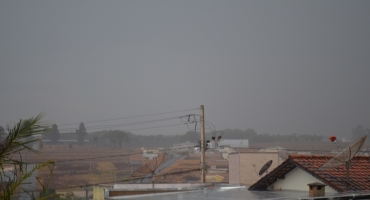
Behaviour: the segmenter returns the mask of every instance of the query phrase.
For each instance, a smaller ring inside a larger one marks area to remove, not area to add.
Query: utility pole
[[[200,120],[201,124],[201,157],[201,164],[200,162],[201,168],[201,183],[205,183],[205,128],[204,111],[204,105],[202,105],[200,106],[201,114]]]
[[[88,200],[88,186],[87,183],[84,187],[84,188],[86,192],[86,197],[85,195],[86,200]]]
[[[131,185],[132,183],[132,165],[130,165],[131,167],[131,171],[130,175]]]

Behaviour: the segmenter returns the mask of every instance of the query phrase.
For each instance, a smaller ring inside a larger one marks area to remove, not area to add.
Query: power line
[[[100,125],[94,126],[90,126],[86,127],[87,129],[102,128],[108,128],[117,126],[119,127],[123,126],[138,125],[149,123],[159,122],[168,120],[177,119],[177,117],[169,117],[171,118],[166,118],[150,120],[134,122],[124,123],[116,124]],[[64,130],[75,129],[73,128],[70,128],[66,129],[61,129]]]
[[[122,131],[126,131],[139,130],[144,129],[159,128],[173,126],[184,125],[183,123],[179,124],[179,123],[175,124],[165,125],[160,126],[146,127],[142,128],[126,129]],[[110,128],[116,128],[126,126],[130,126],[128,125],[113,125],[111,126],[97,126],[94,128],[89,128],[89,127],[85,129],[92,131],[91,130],[105,129]],[[62,131],[72,130],[72,129],[62,129]],[[137,125],[139,124],[134,124]],[[76,129],[73,129],[73,131],[74,130]],[[143,124],[145,124],[144,122]],[[62,132],[61,134],[63,134]]]
[[[106,159],[118,157],[123,157],[137,155],[142,155],[142,153],[134,153],[130,154],[123,154],[107,156],[92,157],[86,158],[72,159],[62,160],[58,160],[54,161],[55,164],[60,163],[71,162],[86,161],[102,159]],[[179,150],[193,148],[197,146],[190,146],[188,147],[175,148],[166,150],[162,151],[164,152],[173,152]],[[303,149],[298,151],[324,152],[322,153],[329,152],[332,150],[325,150],[307,149]],[[281,150],[277,152],[291,151],[295,152],[298,150],[292,149],[284,149],[286,150]],[[27,162],[24,164],[42,164],[38,162],[36,162]],[[252,150],[258,150],[262,148],[260,148],[246,148]],[[370,153],[370,151],[359,151],[359,153]],[[61,157],[66,157],[64,156],[69,154],[61,154],[63,155],[57,154]]]
[[[99,182],[87,184],[81,185],[77,185],[65,187],[51,188],[54,189],[67,189],[78,188],[86,186],[92,186],[102,184],[111,184],[114,182],[127,182],[133,180],[140,180],[144,178],[150,178],[158,176],[162,176],[157,174],[158,175],[153,175],[142,177],[135,178],[123,179],[116,181],[113,180],[108,182]],[[180,174],[187,173],[195,171],[200,171],[200,169],[196,168],[198,169],[193,169],[180,171],[164,174],[162,174],[167,176],[171,175],[175,175]],[[26,191],[29,192],[40,192],[43,190],[38,190],[36,189],[31,191],[32,190]],[[18,193],[25,193],[23,192],[15,192]]]
[[[126,117],[116,118],[101,120],[90,121],[84,122],[84,124],[100,122],[110,121],[123,119],[127,119],[143,117],[159,115],[170,114],[172,113],[183,112],[189,111],[198,110],[198,108],[194,109],[189,109],[173,111],[166,112],[160,113],[149,114],[143,115],[134,116]],[[67,124],[63,124],[57,126],[62,126],[73,125],[80,124],[78,123],[71,123]]]
[[[92,157],[86,158],[73,159],[61,160],[55,160],[54,162],[55,164],[59,163],[70,162],[82,161],[91,160],[102,159],[106,158],[123,157],[137,155],[142,155],[142,153],[134,153],[130,154],[123,154],[107,156]],[[184,147],[168,149],[163,151],[164,152],[171,152],[184,149],[194,148],[196,146],[190,146],[188,147]],[[36,163],[28,162],[24,164],[42,164],[40,163]]]

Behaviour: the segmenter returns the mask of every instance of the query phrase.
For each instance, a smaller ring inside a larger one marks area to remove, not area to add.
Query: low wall
[[[162,183],[158,183],[154,184],[154,189],[180,189],[195,188],[204,187],[208,186],[213,184],[211,183],[184,183],[174,184],[175,183],[168,184]],[[113,190],[122,190],[122,189],[126,190],[143,189],[153,189],[153,185],[151,184],[115,184],[114,183]]]

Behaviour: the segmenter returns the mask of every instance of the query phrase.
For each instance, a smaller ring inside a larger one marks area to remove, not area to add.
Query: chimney
[[[325,196],[325,187],[326,185],[321,183],[315,182],[316,183],[312,183],[308,184],[309,188],[309,197],[318,197]]]

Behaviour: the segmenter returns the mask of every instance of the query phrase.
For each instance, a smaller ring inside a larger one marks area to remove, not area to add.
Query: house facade
[[[269,171],[273,169],[278,166],[279,162],[279,157],[278,152],[247,152],[243,153],[239,152],[240,153],[231,153],[229,156],[229,183],[231,184],[246,185],[250,185],[254,183],[262,177],[259,174],[259,172],[264,165],[269,161],[272,160],[272,163],[268,170]],[[265,172],[262,176],[265,176]]]
[[[347,183],[347,172],[344,161],[341,166],[326,170],[319,170],[317,169],[333,157],[332,156],[320,155],[305,155],[291,154],[288,159],[281,164],[265,176],[250,186],[248,190],[285,190],[308,191],[308,184],[315,182],[327,185],[325,189],[327,193],[361,191],[370,191],[370,156],[356,156],[351,161],[351,166],[348,172],[349,176],[349,180]]]

